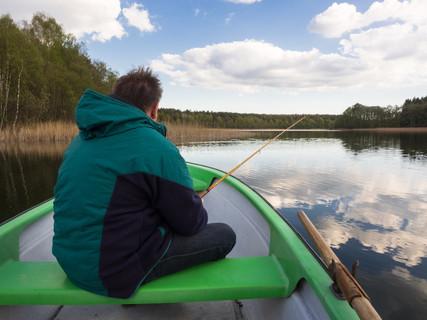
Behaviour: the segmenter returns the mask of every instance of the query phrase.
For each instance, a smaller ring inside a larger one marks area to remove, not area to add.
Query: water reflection
[[[309,213],[314,212],[312,216],[331,245],[336,248],[354,237],[363,244],[380,253],[390,253],[395,260],[410,266],[419,264],[422,257],[427,256],[427,238],[424,233],[427,223],[427,171],[424,163],[402,165],[403,160],[398,152],[386,150],[380,153],[367,152],[358,156],[351,154],[336,141],[315,139],[317,140],[303,142],[296,140],[281,141],[239,171],[238,175],[259,191],[277,208],[284,214],[303,208]],[[255,149],[256,141],[220,146],[221,152],[214,147],[190,148],[185,148],[184,153],[195,162],[208,163],[227,170],[238,159],[242,159],[251,149]],[[212,154],[218,152],[227,156],[216,156],[212,160]]]
[[[56,179],[57,170],[60,164],[65,145],[36,145],[32,144],[24,145],[0,145],[0,223],[5,220],[51,197],[52,197],[52,189]]]
[[[357,154],[358,153],[368,150],[393,149],[400,150],[403,156],[416,160],[427,160],[427,143],[426,134],[416,134],[404,132],[405,133],[375,133],[375,132],[360,134],[356,132],[338,133],[338,135],[346,149],[353,151]]]
[[[342,260],[349,266],[356,258],[362,262],[358,275],[383,317],[390,319],[401,319],[403,315],[411,319],[424,319],[427,312],[427,230],[427,134],[401,133],[333,132],[290,132],[287,136],[271,145],[237,172],[237,176],[260,192],[301,233],[307,237],[296,216],[296,211],[303,208]],[[65,146],[39,146],[35,145],[7,147],[0,145],[0,221],[50,197]],[[274,133],[257,134],[257,139],[251,139],[193,144],[180,147],[185,158],[190,161],[228,170],[264,142],[259,138],[271,137]]]
[[[296,214],[299,209],[304,209],[342,260],[348,265],[358,258],[361,262],[359,277],[383,316],[388,319],[400,319],[403,314],[412,319],[424,319],[427,312],[427,221],[427,165],[426,134],[421,134],[417,138],[392,134],[388,140],[386,135],[346,133],[329,133],[322,135],[316,132],[307,137],[300,133],[294,133],[283,140],[274,144],[238,172],[237,176],[255,188],[307,238],[307,234],[299,222]],[[220,146],[187,147],[183,149],[186,158],[192,161],[204,163],[227,170],[257,147],[262,141],[247,141]],[[414,298],[401,298],[402,291]]]
[[[312,131],[299,131],[287,132],[282,139],[287,140],[297,139],[300,140],[311,140],[318,139],[322,140],[333,139],[340,141],[346,150],[351,151],[356,155],[367,151],[390,150],[394,150],[399,151],[402,156],[414,160],[427,160],[427,131],[413,132],[402,132],[362,131],[320,131],[314,130]],[[257,138],[265,138],[273,136],[275,132],[257,132]]]

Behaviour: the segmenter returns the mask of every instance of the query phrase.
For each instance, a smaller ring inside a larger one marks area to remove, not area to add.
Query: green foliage
[[[30,23],[26,22],[21,28],[7,15],[0,17],[0,129],[7,125],[50,120],[68,120],[73,118],[75,105],[84,89],[91,88],[105,93],[109,92],[117,75],[102,62],[91,61],[81,44],[71,35],[64,32],[62,28],[53,18],[40,14],[35,14]]]
[[[346,109],[342,115],[327,115],[323,114],[309,115],[295,128],[302,129],[323,129],[346,128],[351,129],[358,128],[403,127],[418,127],[427,126],[427,97],[423,98],[416,98],[406,101],[403,107],[395,106],[380,107],[376,106],[371,107],[360,104],[355,105]],[[198,125],[203,127],[222,128],[259,129],[286,128],[294,122],[298,120],[302,115],[245,114],[224,112],[196,111],[182,111],[175,109],[164,109],[162,108],[160,112],[160,120],[169,123],[187,125]]]
[[[399,127],[400,121],[401,108],[397,106],[389,106],[384,108],[377,106],[369,107],[358,103],[353,106],[346,109],[343,114],[336,119],[335,128],[347,128],[351,129],[356,128],[366,128],[389,127]]]
[[[159,113],[160,120],[169,123],[185,125],[198,125],[203,127],[218,128],[262,129],[283,128],[287,127],[302,117],[302,115],[282,115],[260,114],[246,114],[223,112],[197,111],[182,111],[175,109],[168,109],[162,108]],[[296,128],[313,128],[330,129],[334,128],[334,123],[337,116],[333,115],[308,115],[305,120],[300,123]]]
[[[427,97],[422,98],[415,98],[406,100],[402,107],[402,112],[400,120],[400,125],[403,127],[427,127]]]

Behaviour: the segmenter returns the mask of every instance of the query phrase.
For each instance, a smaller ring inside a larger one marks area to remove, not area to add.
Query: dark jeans
[[[234,246],[236,241],[236,236],[231,227],[223,223],[212,223],[207,225],[200,232],[192,236],[181,236],[174,233],[170,247],[165,255],[144,280],[142,283],[143,284],[163,276],[174,273],[179,271],[205,262],[212,261],[224,258],[230,252]]]

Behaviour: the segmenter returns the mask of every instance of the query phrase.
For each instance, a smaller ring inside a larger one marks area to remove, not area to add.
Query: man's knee
[[[228,225],[224,223],[211,223],[211,228],[215,229],[215,234],[219,241],[222,249],[222,256],[224,257],[232,250],[235,245],[236,241],[236,235],[233,229]]]

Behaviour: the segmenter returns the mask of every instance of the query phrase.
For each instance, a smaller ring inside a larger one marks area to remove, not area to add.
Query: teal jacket
[[[199,197],[194,191],[186,164],[175,145],[165,138],[167,128],[153,120],[137,107],[112,97],[87,89],[79,101],[76,111],[76,119],[80,132],[72,141],[64,155],[54,192],[54,224],[53,253],[70,280],[79,287],[98,294],[123,298],[131,296],[167,250],[172,240],[173,233],[193,235],[207,224],[207,215]]]

